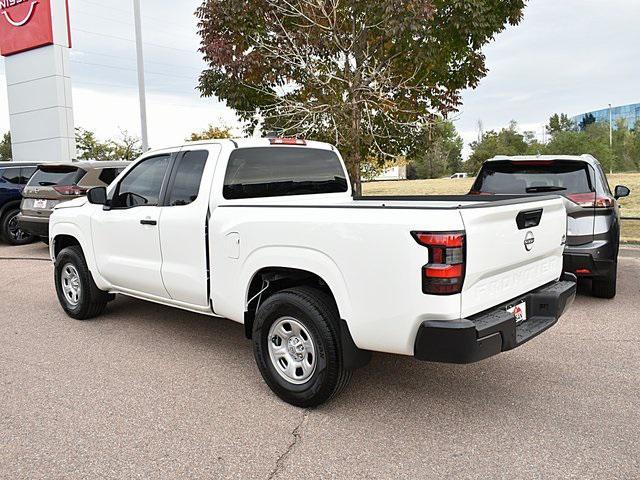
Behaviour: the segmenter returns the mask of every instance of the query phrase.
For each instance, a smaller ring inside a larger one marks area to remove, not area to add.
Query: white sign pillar
[[[68,6],[66,0],[24,0],[16,2],[0,0],[0,43],[2,54],[6,56],[5,63],[12,144],[13,161],[62,162],[75,160],[76,154],[69,57],[71,45]]]

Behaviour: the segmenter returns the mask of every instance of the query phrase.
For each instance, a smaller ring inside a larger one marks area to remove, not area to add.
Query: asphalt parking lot
[[[111,303],[105,315],[90,322],[77,322],[66,317],[56,301],[51,266],[41,245],[15,248],[0,245],[0,477],[5,478],[388,478],[640,478],[640,303],[640,258],[621,258],[618,297],[610,302],[580,294],[572,308],[552,330],[516,350],[473,365],[457,366],[424,363],[391,355],[375,355],[369,367],[359,370],[343,395],[321,408],[303,411],[278,401],[261,379],[240,325],[122,297]]]

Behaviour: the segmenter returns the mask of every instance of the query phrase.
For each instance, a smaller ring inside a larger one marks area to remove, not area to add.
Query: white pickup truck
[[[55,284],[61,305],[70,317],[81,320],[97,316],[118,293],[244,324],[246,336],[252,340],[256,362],[265,381],[276,394],[289,403],[305,407],[321,404],[345,386],[353,370],[366,364],[374,351],[413,356],[428,361],[470,363],[516,347],[552,326],[575,298],[575,277],[562,273],[567,214],[561,197],[485,196],[354,198],[341,156],[332,145],[293,139],[248,139],[201,142],[146,153],[109,186],[90,190],[88,196],[56,206],[50,225],[50,254],[55,263]]]

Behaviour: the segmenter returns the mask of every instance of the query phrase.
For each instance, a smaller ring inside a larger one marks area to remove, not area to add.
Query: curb
[[[47,258],[31,257],[1,257],[0,255],[0,260],[5,260],[18,261],[22,260],[31,261],[44,261],[51,262],[51,259]]]
[[[619,256],[629,258],[640,258],[640,246],[632,245],[621,245],[620,248],[619,252]]]

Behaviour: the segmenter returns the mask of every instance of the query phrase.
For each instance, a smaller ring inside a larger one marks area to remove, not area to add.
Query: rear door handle
[[[145,225],[150,225],[154,226],[157,225],[157,221],[155,220],[146,219],[142,219],[141,221],[140,219],[140,224]]]

